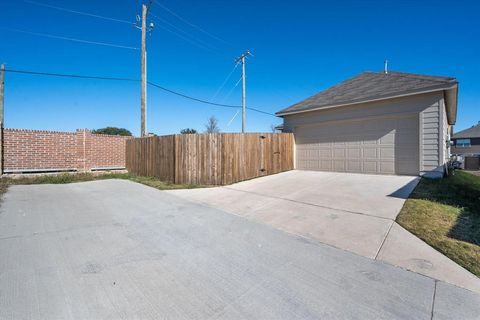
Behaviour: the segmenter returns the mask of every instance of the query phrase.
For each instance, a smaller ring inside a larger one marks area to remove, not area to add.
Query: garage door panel
[[[378,173],[394,174],[395,172],[395,166],[394,161],[389,162],[385,161],[380,161],[380,167]]]
[[[378,158],[377,151],[378,151],[376,147],[375,148],[369,147],[365,147],[361,150],[363,151],[363,158],[366,159],[376,159]]]
[[[361,172],[370,173],[375,173],[378,171],[377,168],[377,162],[375,161],[368,161],[368,160],[363,162],[363,171]]]
[[[332,164],[332,160],[320,160],[320,168],[323,170],[327,171],[331,171],[333,169]]]
[[[387,134],[387,135],[380,138],[380,144],[394,144],[395,142],[395,133],[393,132],[391,132]]]
[[[357,148],[351,148],[347,149],[347,158],[350,159],[361,159],[362,157],[362,152],[361,148],[355,147]]]
[[[333,163],[333,170],[337,171],[341,171],[342,172],[346,171],[345,160],[335,160],[334,158]]]
[[[387,148],[382,146],[382,147],[379,148],[380,152],[380,155],[379,155],[381,159],[394,159],[395,155],[395,151],[394,148],[389,147]]]
[[[297,148],[297,168],[302,169],[348,172],[356,172],[388,174],[419,174],[418,118],[416,114],[394,118],[382,118],[340,122],[313,126],[302,126],[295,128]]]
[[[340,158],[341,159],[345,159],[346,157],[346,150],[344,149],[334,148],[333,151],[333,158],[336,159]]]
[[[352,172],[360,172],[362,170],[362,166],[361,161],[358,161],[348,160],[346,164],[347,164],[347,171]]]

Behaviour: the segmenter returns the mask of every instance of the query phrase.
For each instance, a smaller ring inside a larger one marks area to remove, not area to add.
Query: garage
[[[450,136],[456,120],[458,88],[458,83],[455,78],[450,77],[422,75],[399,72],[385,72],[366,72],[344,81],[280,111],[275,114],[283,119],[282,131],[294,133],[295,143],[295,168],[305,170],[396,175],[419,175],[438,179],[443,176],[450,157]]]
[[[296,153],[296,169],[382,174],[418,175],[419,165],[418,116],[414,114],[400,117],[369,119],[361,119],[350,121],[329,122],[319,125],[307,125],[297,127],[295,131]]]

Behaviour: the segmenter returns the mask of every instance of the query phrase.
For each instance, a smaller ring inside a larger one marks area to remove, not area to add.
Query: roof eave
[[[445,90],[445,100],[446,104],[447,120],[449,125],[454,125],[456,122],[457,113],[458,97],[458,83],[456,83],[453,87]]]
[[[302,113],[310,112],[340,107],[356,105],[360,104],[373,102],[393,99],[429,93],[443,91],[448,91],[453,89],[457,90],[458,84],[456,83],[448,87],[443,87],[432,89],[401,94],[378,98],[372,99],[368,99],[360,101],[350,102],[341,104],[329,105],[311,109],[290,111],[284,112],[280,111],[274,114],[280,117]],[[455,111],[453,119],[456,120],[456,101],[455,104]]]

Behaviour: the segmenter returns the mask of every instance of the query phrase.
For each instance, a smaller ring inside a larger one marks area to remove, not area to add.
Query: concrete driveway
[[[120,179],[63,185],[12,186],[4,198],[0,211],[0,319],[300,319],[476,319],[480,313],[480,298],[477,294],[385,263],[367,258],[311,240],[286,233],[265,225],[138,184]]]
[[[371,259],[380,260],[440,280],[475,291],[480,293],[480,279],[435,250],[394,222],[406,199],[419,181],[418,177],[303,171],[296,170],[259,178],[224,187],[204,189],[168,191],[172,194],[254,220],[267,224],[281,230],[343,249]]]

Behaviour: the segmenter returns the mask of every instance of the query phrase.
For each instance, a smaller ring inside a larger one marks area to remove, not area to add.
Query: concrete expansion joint
[[[435,279],[434,280],[434,289],[432,298],[431,315],[431,320],[433,320],[434,316],[434,312],[435,302],[437,288],[437,284],[439,280]]]
[[[389,228],[384,238],[375,255],[374,260],[377,260],[377,258],[381,251],[389,235],[392,228],[395,223],[396,222],[392,220],[392,223],[391,223]]]

